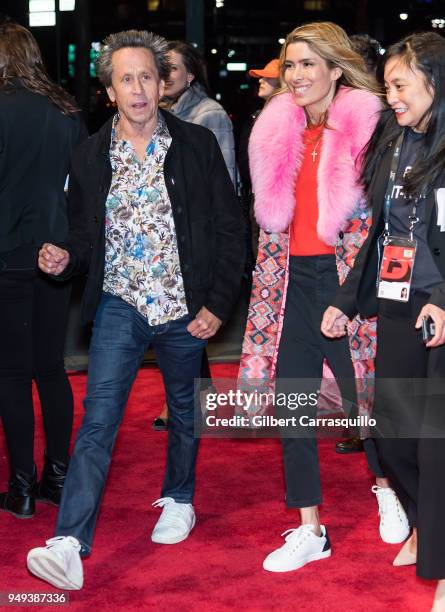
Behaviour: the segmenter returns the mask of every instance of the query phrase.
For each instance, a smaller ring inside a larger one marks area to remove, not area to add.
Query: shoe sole
[[[384,538],[380,532],[380,534],[381,540],[386,543],[391,544],[401,544],[409,537],[410,533],[409,529],[406,535],[402,535],[397,538]]]
[[[37,577],[62,590],[80,590],[82,586],[77,585],[68,579],[64,572],[63,568],[55,562],[53,556],[45,555],[45,551],[41,551],[38,556],[32,556],[28,555],[27,562],[27,566],[30,572]]]
[[[263,569],[270,572],[279,573],[283,573],[297,570],[309,563],[327,558],[331,557],[332,549],[319,553],[315,553],[309,556],[302,560],[295,566],[285,569],[273,569],[264,567],[263,563]]]
[[[354,454],[364,452],[364,449],[350,450],[345,450],[336,448],[336,453],[341,454]]]
[[[189,531],[186,535],[178,536],[176,538],[166,539],[156,539],[156,536],[151,535],[151,538],[152,542],[156,543],[165,544],[174,544],[179,543],[184,540],[188,538],[191,532],[194,527],[196,522],[196,518],[194,516],[193,521],[191,527]]]

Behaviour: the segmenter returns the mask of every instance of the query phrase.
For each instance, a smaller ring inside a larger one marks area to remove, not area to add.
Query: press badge
[[[377,297],[387,299],[403,302],[408,302],[409,298],[413,269],[417,246],[417,241],[413,239],[390,236],[385,236],[383,244],[383,252],[380,266],[377,289]]]

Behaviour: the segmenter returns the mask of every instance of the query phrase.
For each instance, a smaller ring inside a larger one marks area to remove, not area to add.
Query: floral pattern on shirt
[[[120,116],[114,116],[109,155],[113,173],[111,186],[106,203],[105,234],[105,272],[103,290],[119,297],[136,308],[147,320],[149,325],[160,325],[188,314],[180,265],[176,235],[171,205],[165,182],[163,169],[165,157],[171,143],[171,138],[164,120],[159,113],[157,126],[147,147],[144,161],[139,161],[131,143],[117,138],[116,127]]]

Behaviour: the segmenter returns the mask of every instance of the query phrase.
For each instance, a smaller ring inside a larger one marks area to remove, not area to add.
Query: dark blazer
[[[245,261],[244,232],[242,213],[215,136],[205,128],[182,121],[162,110],[172,139],[164,164],[164,176],[172,207],[177,239],[180,263],[189,313],[193,317],[203,305],[221,320],[226,321],[237,300]],[[70,263],[61,277],[66,278],[75,274],[88,273],[82,306],[82,321],[87,322],[93,320],[101,296],[104,274],[105,248],[105,206],[112,179],[112,170],[109,158],[109,151],[112,123],[111,118],[98,132],[82,143],[73,156],[68,197],[70,232],[67,242],[59,244],[70,252]]]
[[[45,96],[26,89],[18,79],[14,79],[11,85],[0,89],[0,252],[6,252],[33,245],[38,246],[45,242],[63,241],[68,234],[67,206],[64,188],[70,165],[72,150],[88,135],[79,114],[66,115]]]
[[[367,238],[356,257],[354,266],[344,283],[339,290],[332,304],[351,318],[358,312],[365,316],[372,316],[378,313],[378,300],[376,296],[376,285],[378,270],[378,261],[377,240],[384,230],[383,207],[385,194],[392,158],[392,143],[390,143],[386,152],[382,157],[381,162],[368,190],[368,196],[372,210],[372,224]],[[442,186],[438,184],[431,191],[423,204],[426,208],[426,223],[428,227],[428,243],[438,269],[441,275],[445,279],[445,232],[441,232],[437,222],[436,189]],[[432,291],[429,302],[445,310],[445,280]]]

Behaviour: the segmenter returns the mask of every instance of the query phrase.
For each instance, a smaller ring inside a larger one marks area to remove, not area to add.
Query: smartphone
[[[422,322],[422,337],[425,344],[429,342],[433,338],[435,334],[435,324],[431,316],[423,317]]]

